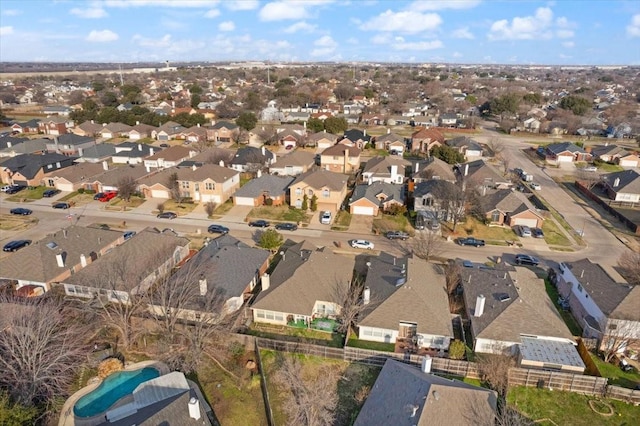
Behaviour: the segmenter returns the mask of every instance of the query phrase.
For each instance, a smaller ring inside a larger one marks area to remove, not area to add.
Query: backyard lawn
[[[387,343],[375,342],[360,340],[353,333],[348,341],[347,346],[364,349],[380,351],[389,352],[394,352],[396,346],[392,343]]]
[[[541,425],[561,425],[584,426],[609,425],[635,425],[640,417],[640,408],[624,402],[562,391],[552,391],[530,387],[515,387],[510,389],[507,398],[508,404],[519,411],[523,415]],[[589,404],[590,399],[593,405],[600,413],[594,411]],[[610,407],[613,411],[613,415],[607,416]]]
[[[343,345],[343,335],[337,332],[332,333],[306,328],[293,327],[260,324],[252,323],[247,333],[248,334],[260,337],[290,341],[297,341],[312,344],[341,348]]]
[[[609,379],[609,384],[632,389],[637,385],[640,384],[640,373],[635,370],[632,372],[625,372],[621,370],[619,366],[606,362],[597,355],[593,353],[590,353],[592,359],[596,365],[602,376]]]

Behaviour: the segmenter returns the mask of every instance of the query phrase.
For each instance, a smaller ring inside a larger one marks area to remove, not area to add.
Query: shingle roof
[[[347,151],[349,157],[357,157],[361,154],[361,150],[354,146],[350,146],[338,143],[327,148],[320,154],[323,156],[344,156]]]
[[[132,126],[118,122],[112,122],[104,126],[102,130],[106,130],[112,133],[118,133],[129,132],[132,128]]]
[[[462,382],[424,373],[417,367],[389,359],[385,363],[353,426],[385,425],[404,426],[452,425],[458,426],[493,425],[497,406],[497,394],[493,391]]]
[[[103,127],[102,125],[94,122],[88,121],[86,121],[75,127],[77,127],[87,133],[92,134],[98,133]]]
[[[482,151],[480,144],[471,138],[464,136],[460,136],[462,137],[457,137],[446,141],[446,145],[453,147],[459,148],[461,147],[465,147],[469,150],[473,150]]]
[[[367,135],[362,131],[358,129],[350,129],[344,132],[344,137],[349,139],[352,141],[362,140],[367,142],[370,141],[371,137],[370,135]]]
[[[32,154],[24,154],[13,157],[3,162],[2,167],[10,170],[14,173],[19,173],[26,178],[31,179],[46,165],[59,163],[66,164],[78,157],[71,157],[55,153],[47,153],[42,155]]]
[[[612,189],[618,193],[625,192],[623,193],[640,194],[640,174],[634,170],[625,170],[623,171],[615,172],[604,175],[602,178]],[[618,185],[614,186],[617,178],[619,180]]]
[[[224,182],[239,174],[237,171],[214,164],[205,164],[193,170],[191,167],[174,167],[163,170],[157,173],[153,173],[139,180],[139,184],[144,185],[152,185],[156,183],[160,183],[164,185],[168,185],[169,177],[176,172],[179,181],[202,182],[210,178],[213,182],[220,183]]]
[[[308,137],[309,140],[315,142],[319,141],[323,139],[327,139],[335,143],[337,141],[338,137],[338,136],[331,133],[325,132],[318,132],[310,135]]]
[[[374,176],[391,176],[391,166],[395,164],[398,168],[398,172],[401,176],[405,176],[405,168],[410,165],[410,162],[402,158],[391,156],[380,156],[369,159],[364,166],[363,173],[373,173]]]
[[[85,178],[90,179],[100,174],[104,171],[102,164],[96,163],[81,162],[65,168],[48,173],[46,173],[46,176],[51,177],[56,177],[68,180],[70,182],[79,182]]]
[[[438,179],[451,181],[455,181],[456,177],[452,166],[436,157],[429,157],[429,159],[423,161],[419,161],[414,164],[413,169],[418,171],[414,173],[414,178],[418,178],[430,171],[428,174],[432,175],[432,179]]]
[[[246,197],[255,198],[263,195],[267,193],[271,196],[278,196],[286,194],[287,189],[294,178],[292,177],[282,177],[271,175],[264,175],[248,182],[234,193],[234,197]]]
[[[572,153],[587,153],[583,149],[571,142],[562,142],[558,143],[555,143],[547,145],[546,148],[549,152],[551,152],[555,154],[559,154],[563,152],[568,151]]]
[[[383,194],[387,197],[382,201],[387,202],[394,200],[404,205],[404,189],[402,185],[391,184],[377,181],[369,185],[365,184],[357,185],[355,188],[349,204],[351,204],[358,200],[365,198],[372,202],[375,205],[379,206],[381,202],[377,196]]]
[[[95,138],[86,136],[82,136],[71,133],[66,133],[68,134],[63,134],[55,137],[53,143],[56,138],[60,145],[79,145],[88,143],[95,142]]]
[[[431,128],[423,128],[412,134],[412,139],[430,139],[433,141],[438,141],[444,143],[445,139],[443,134],[439,130]]]
[[[174,161],[181,159],[188,158],[192,150],[186,147],[179,145],[175,145],[156,153],[148,158],[148,160],[156,160],[161,158],[165,160]]]
[[[16,145],[2,149],[2,152],[8,153],[25,154],[29,154],[37,152],[46,151],[47,144],[51,143],[51,140],[43,138],[36,139],[30,139]]]
[[[220,121],[211,126],[212,129],[220,129],[224,128],[230,130],[234,130],[238,128],[239,127],[235,124],[230,122],[224,121]]]
[[[296,151],[278,158],[275,163],[271,164],[271,168],[282,168],[288,166],[309,166],[314,164],[314,159],[315,155],[313,153],[306,151],[296,150]]]
[[[315,302],[320,301],[332,302],[335,298],[334,291],[336,286],[349,285],[352,279],[354,264],[354,258],[337,254],[328,249],[316,249],[304,241],[287,249],[283,258],[275,268],[270,278],[270,288],[260,293],[252,307],[256,309],[260,309],[304,315],[311,315]]]
[[[324,170],[312,170],[298,176],[291,184],[291,186],[303,182],[310,187],[317,190],[327,187],[331,190],[342,191],[347,184],[348,175],[342,174]]]
[[[414,198],[422,197],[428,194],[433,194],[436,192],[439,194],[453,193],[459,190],[457,186],[449,181],[436,179],[432,179],[423,181],[416,184],[414,190]]]
[[[97,158],[99,159],[115,155],[115,147],[111,144],[101,143],[82,150],[81,158]]]
[[[468,165],[468,173],[465,179],[469,182],[477,186],[484,185],[488,183],[496,184],[509,182],[509,180],[503,176],[491,165],[481,159],[461,164],[458,169],[458,172],[463,176]]]
[[[416,258],[396,258],[383,252],[378,256],[368,258],[370,263],[365,284],[370,290],[372,305],[371,311],[363,313],[363,318],[359,321],[359,325],[395,330],[398,329],[400,321],[409,321],[417,323],[417,332],[432,335],[453,337],[453,329],[450,317],[448,297],[445,288],[445,278],[441,267]]]
[[[247,146],[238,150],[233,158],[231,159],[230,164],[242,165],[253,164],[264,164],[270,161],[275,160],[276,156],[274,153],[264,148],[264,154],[263,149],[249,146]]]
[[[528,210],[542,218],[533,205],[524,194],[507,189],[500,189],[502,190],[490,191],[480,198],[484,213],[496,210],[506,213],[517,214]]]
[[[375,137],[375,141],[378,142],[395,142],[397,141],[404,142],[404,137],[398,135],[394,133],[387,133],[380,136]]]
[[[15,147],[15,146],[23,143],[30,140],[27,138],[20,138],[9,136],[3,136],[5,137],[0,137],[0,150],[3,150],[7,148],[11,145],[11,147]]]
[[[625,148],[613,144],[608,145],[594,146],[590,153],[596,157],[601,157],[599,156],[607,155],[611,156],[616,155],[622,157],[626,156],[630,154]]]
[[[130,178],[136,181],[144,176],[149,174],[143,165],[123,165],[125,166],[112,168],[92,178],[95,181],[107,186],[117,186],[120,181],[124,178]]]

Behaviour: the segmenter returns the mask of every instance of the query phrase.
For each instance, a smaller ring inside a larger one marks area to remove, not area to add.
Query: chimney
[[[465,167],[464,172],[464,176],[468,176],[469,166],[469,164],[466,164]]]
[[[304,120],[303,125],[303,126],[306,131],[307,126],[307,122],[305,121]]]
[[[613,184],[613,187],[618,187],[620,183],[620,178],[618,178],[616,177]]]
[[[323,133],[326,133],[326,129],[323,129]]]
[[[605,147],[608,147],[609,142],[607,142],[609,141],[605,142]]]
[[[256,175],[257,178],[259,178],[263,175],[262,174],[261,170],[257,170]]]
[[[138,150],[141,151],[142,151],[142,144],[138,144]]]
[[[581,272],[580,277],[581,278],[583,278],[584,274],[584,268]]]
[[[474,316],[477,317],[481,317],[484,311],[485,302],[486,298],[481,293],[477,298],[475,308]]]
[[[7,147],[10,147],[8,148],[12,147],[12,143],[9,141],[7,141]]]
[[[203,274],[199,280],[199,286],[200,294],[201,296],[205,296],[207,292],[207,281]]]
[[[201,416],[200,410],[199,401],[196,397],[191,397],[188,404],[189,415],[191,419],[199,420]]]
[[[398,166],[396,165],[391,165],[391,177],[393,178],[397,175],[398,171]]]
[[[197,169],[197,165],[194,163],[192,166],[192,171],[196,171]]]
[[[425,355],[422,360],[421,365],[421,371],[426,374],[432,373],[431,372],[432,363],[432,359],[429,355]]]
[[[103,123],[103,127],[106,127],[107,125],[107,123]]]
[[[147,173],[150,173],[150,166],[146,164],[145,165],[145,169]]]
[[[152,147],[151,146],[149,150],[150,152],[150,156],[153,156],[154,154],[154,148]]]
[[[266,149],[263,145],[261,148],[262,155],[265,156],[266,154]]]
[[[136,121],[136,125],[139,125],[141,123],[138,121]]]
[[[175,101],[172,101],[172,109],[175,109]]]
[[[80,257],[80,261],[81,265],[83,268],[87,266],[87,260],[85,255],[83,254],[81,254]]]
[[[108,163],[106,160],[102,162],[103,170],[108,171],[109,169]]]
[[[197,123],[197,127],[200,127],[200,123]]]
[[[64,253],[59,253],[57,254],[56,255],[56,259],[58,267],[62,268],[65,267]]]
[[[62,230],[64,238],[67,238],[68,234],[68,233],[67,229],[64,229]]]
[[[417,162],[414,165],[414,169],[413,173],[417,173],[419,172],[420,164],[421,163]]]
[[[370,297],[371,291],[369,287],[365,287],[363,293],[363,304],[365,304],[366,305],[370,303]]]
[[[366,138],[367,134],[366,129],[364,129],[363,132],[363,136],[365,136]]]
[[[262,275],[261,279],[262,287],[262,291],[268,290],[270,286],[270,278],[269,274],[266,274],[266,273]]]
[[[89,121],[92,123],[90,124],[95,124],[94,121],[94,120]]]
[[[390,128],[387,128],[387,134],[390,134]]]
[[[222,160],[219,161],[219,166],[222,167],[226,166],[225,165],[224,161]]]
[[[81,158],[83,155],[83,148],[78,148],[78,154]]]

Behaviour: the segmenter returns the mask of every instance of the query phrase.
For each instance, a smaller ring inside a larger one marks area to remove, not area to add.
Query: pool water
[[[105,412],[115,403],[121,398],[132,393],[138,385],[149,380],[159,377],[160,373],[157,369],[150,367],[146,367],[138,370],[116,372],[105,378],[101,384],[97,388],[79,399],[74,406],[74,414],[78,417],[91,417]]]

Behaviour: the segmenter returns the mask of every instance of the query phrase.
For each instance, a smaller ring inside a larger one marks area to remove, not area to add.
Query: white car
[[[541,186],[539,184],[535,183],[531,182],[533,183],[530,183],[530,187],[534,190],[541,190]]]
[[[322,213],[320,219],[321,224],[330,224],[331,222],[332,215],[330,211],[326,211]]]
[[[367,240],[352,240],[351,243],[351,247],[353,248],[366,249],[371,250],[374,248],[374,244],[371,242]]]
[[[585,171],[588,172],[596,172],[598,170],[596,166],[588,166],[582,169]]]

